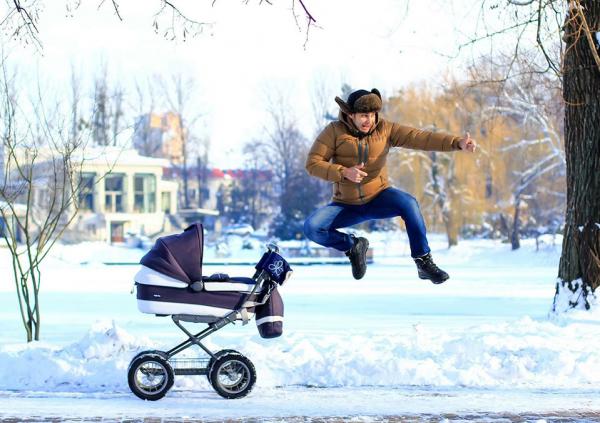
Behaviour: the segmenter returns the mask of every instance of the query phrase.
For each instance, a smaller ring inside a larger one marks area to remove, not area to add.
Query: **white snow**
[[[289,333],[279,340],[266,341],[246,333],[240,337],[227,339],[227,348],[237,349],[252,358],[260,376],[258,386],[262,389],[294,386],[325,387],[384,387],[395,388],[407,386],[482,388],[577,389],[592,388],[600,383],[600,358],[594,348],[600,347],[600,341],[581,336],[576,329],[585,329],[585,325],[565,322],[538,321],[525,317],[513,322],[470,326],[467,331],[444,333],[424,325],[414,325],[408,333],[371,333],[355,335],[350,332],[338,335]],[[99,321],[80,340],[62,347],[41,343],[3,347],[0,353],[0,391],[34,391],[99,393],[128,391],[125,375],[129,362],[134,355],[143,350],[165,347],[164,343],[136,337],[109,321]],[[205,390],[209,387],[204,377],[178,377],[176,388]]]
[[[554,302],[554,308],[557,312],[561,313],[572,309],[585,310],[586,301],[589,305],[596,304],[596,298],[595,294],[588,292],[584,286],[581,278],[571,281],[568,284],[559,278],[558,277],[556,282],[557,292]],[[592,315],[597,312],[596,307],[592,307]]]
[[[576,310],[559,315],[549,315],[553,300],[561,239],[543,238],[537,253],[534,240],[524,240],[522,249],[511,252],[510,245],[488,240],[461,241],[457,247],[446,250],[443,237],[430,236],[436,262],[451,274],[451,279],[438,287],[418,279],[400,234],[369,234],[377,258],[362,281],[352,280],[347,265],[294,266],[294,277],[281,289],[286,307],[283,337],[271,341],[259,338],[254,324],[227,327],[208,338],[205,344],[213,350],[233,348],[248,356],[257,367],[258,381],[255,390],[244,400],[226,401],[217,396],[203,376],[177,377],[173,390],[156,404],[140,401],[129,392],[126,377],[130,357],[145,349],[168,349],[183,340],[183,334],[167,319],[139,313],[129,289],[137,266],[108,266],[100,264],[112,258],[137,261],[144,252],[91,243],[57,247],[44,267],[42,286],[43,342],[24,344],[13,284],[7,277],[0,284],[0,318],[4,322],[0,338],[0,418],[33,415],[82,417],[111,416],[115,418],[139,416],[226,418],[301,416],[378,416],[402,414],[531,412],[546,413],[574,410],[583,413],[599,411],[600,357],[600,313],[595,305],[591,312]],[[204,272],[225,271],[233,275],[251,275],[253,266],[207,266]],[[9,270],[7,250],[0,248],[0,270]],[[260,249],[242,251],[258,260]],[[192,357],[198,352],[191,349],[184,353]]]

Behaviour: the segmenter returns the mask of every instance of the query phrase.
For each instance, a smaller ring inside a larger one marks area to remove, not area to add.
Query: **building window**
[[[170,214],[171,212],[171,193],[169,192],[161,192],[161,210],[165,213]]]
[[[136,174],[134,178],[134,211],[141,213],[152,213],[156,212],[156,177],[152,174]]]
[[[125,212],[125,174],[110,174],[105,176],[105,212]]]
[[[94,211],[94,193],[95,177],[95,173],[82,173],[81,176],[79,192],[79,209],[83,211]]]

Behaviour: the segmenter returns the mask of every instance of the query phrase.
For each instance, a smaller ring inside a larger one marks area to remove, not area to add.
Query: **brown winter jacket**
[[[383,190],[390,186],[388,178],[386,161],[390,147],[403,147],[413,149],[432,151],[447,151],[458,150],[458,137],[443,133],[434,133],[386,121],[377,114],[374,128],[367,134],[360,133],[355,127],[343,102],[339,101],[340,107],[339,120],[330,123],[320,134],[311,147],[306,163],[306,168],[309,174],[333,183],[333,201],[346,204],[364,204],[372,200]],[[363,162],[365,166],[362,170],[368,174],[360,183],[353,182],[343,177],[342,172],[344,168],[352,167]]]

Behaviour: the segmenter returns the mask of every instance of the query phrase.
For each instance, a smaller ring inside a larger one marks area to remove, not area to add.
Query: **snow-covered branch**
[[[508,0],[509,3],[513,5],[520,6],[524,6],[531,5],[536,0]]]
[[[531,140],[522,140],[514,144],[509,145],[498,149],[499,152],[506,152],[526,147],[535,146],[546,143],[552,143],[552,140],[549,136],[544,138]]]

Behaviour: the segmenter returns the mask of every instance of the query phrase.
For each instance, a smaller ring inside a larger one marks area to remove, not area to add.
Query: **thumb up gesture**
[[[462,137],[458,142],[458,145],[460,149],[464,151],[468,151],[472,153],[475,151],[477,144],[475,140],[470,137],[470,133],[468,131],[463,139]]]

